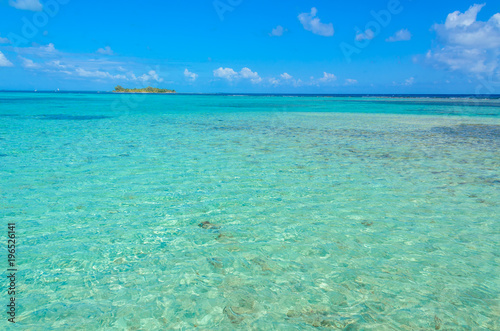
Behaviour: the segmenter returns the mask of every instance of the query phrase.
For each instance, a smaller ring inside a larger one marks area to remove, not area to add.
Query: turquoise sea
[[[184,95],[156,95],[0,92],[0,216],[3,228],[2,245],[7,245],[7,223],[16,223],[17,303],[16,329],[25,330],[330,330],[500,330],[500,101],[435,98],[398,98]],[[2,250],[1,261],[3,278],[2,305],[7,305],[6,250]],[[4,312],[0,328],[13,328]]]

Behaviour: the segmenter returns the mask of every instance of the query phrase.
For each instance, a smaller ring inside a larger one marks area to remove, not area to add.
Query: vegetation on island
[[[122,86],[118,85],[113,92],[120,93],[176,93],[176,91],[174,90],[166,89],[162,89],[149,86],[145,88],[132,88],[134,89],[123,88]]]

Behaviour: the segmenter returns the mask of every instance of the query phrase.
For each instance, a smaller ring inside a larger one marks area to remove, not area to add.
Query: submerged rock
[[[200,227],[204,229],[220,229],[220,226],[213,224],[208,221],[204,221],[197,225]]]
[[[116,258],[113,262],[115,264],[122,264],[126,262],[126,260],[122,257],[118,257],[120,258]]]
[[[224,313],[229,319],[233,324],[238,324],[242,322],[244,318],[245,317],[241,316],[233,311],[233,307],[229,306],[226,306],[223,311]]]
[[[255,258],[251,260],[253,262],[259,266],[261,267],[262,271],[272,271],[272,270],[266,261],[260,258]]]
[[[466,138],[470,138],[489,139],[496,140],[500,138],[500,125],[471,124],[462,124],[458,125],[450,126],[435,127],[431,129],[431,133],[438,133],[456,137]]]
[[[439,317],[435,315],[434,318],[435,326],[435,330],[439,330],[441,327],[442,326],[442,322],[440,318]]]
[[[207,258],[207,261],[213,266],[219,269],[224,267],[223,262],[218,258]]]

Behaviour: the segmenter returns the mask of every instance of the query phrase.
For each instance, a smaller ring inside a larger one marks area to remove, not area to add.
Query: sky
[[[413,0],[356,0],[348,1],[314,0],[265,1],[261,0],[206,0],[184,1],[150,0],[141,1],[0,0],[0,90],[51,90],[110,91],[117,85],[130,88],[152,86],[190,93],[371,93],[435,93],[500,94],[500,1],[475,2],[460,0],[425,1]]]

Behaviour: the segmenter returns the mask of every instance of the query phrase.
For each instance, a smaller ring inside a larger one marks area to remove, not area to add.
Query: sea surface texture
[[[2,239],[7,244],[7,223],[16,223],[18,283],[16,330],[90,330],[99,329],[150,330],[311,330],[316,329],[371,330],[500,330],[500,101],[494,100],[328,97],[18,93],[0,93],[0,217],[4,227]],[[7,269],[6,249],[1,252],[2,273]],[[3,286],[2,304],[8,304]],[[1,324],[8,327],[6,313]]]

